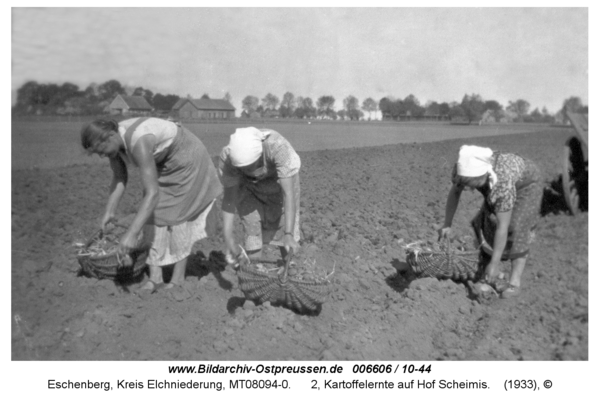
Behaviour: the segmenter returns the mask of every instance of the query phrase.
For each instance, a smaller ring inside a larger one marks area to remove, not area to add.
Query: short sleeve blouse
[[[301,165],[300,158],[289,142],[276,131],[268,129],[259,129],[268,134],[263,144],[264,153],[267,163],[267,168],[274,167],[278,179],[290,178],[299,172]],[[240,184],[243,177],[241,172],[233,166],[229,157],[229,147],[225,146],[221,152],[219,163],[219,173],[223,187],[231,187]],[[273,171],[268,171],[269,174]]]
[[[498,178],[497,182],[491,189],[482,191],[484,194],[489,205],[491,205],[495,212],[506,212],[512,210],[515,204],[517,197],[518,183],[530,179],[535,178],[535,174],[537,170],[533,163],[515,154],[507,153],[494,153],[494,162],[493,169]],[[452,181],[455,181],[457,174],[456,164],[452,172]]]

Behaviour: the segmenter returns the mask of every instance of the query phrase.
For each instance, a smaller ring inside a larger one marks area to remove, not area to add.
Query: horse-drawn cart
[[[577,135],[569,138],[565,144],[563,159],[562,182],[564,197],[567,205],[572,214],[576,214],[580,212],[588,210],[588,115],[586,114],[567,112],[567,115]]]

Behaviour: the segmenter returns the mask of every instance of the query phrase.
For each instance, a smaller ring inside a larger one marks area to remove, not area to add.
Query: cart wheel
[[[564,149],[562,179],[562,183],[564,196],[567,206],[573,215],[587,209],[587,198],[588,178],[587,163],[584,158],[583,152],[581,147],[581,143],[577,138],[573,137],[566,142]]]

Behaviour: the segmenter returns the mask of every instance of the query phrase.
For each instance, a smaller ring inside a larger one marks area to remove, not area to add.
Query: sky
[[[29,79],[42,83],[76,83],[82,90],[90,84],[115,79],[128,86],[141,86],[154,92],[183,96],[221,98],[229,92],[239,115],[243,98],[250,94],[262,100],[269,92],[282,99],[285,92],[315,100],[324,95],[333,95],[337,110],[342,107],[343,99],[353,94],[361,102],[369,97],[377,101],[386,96],[402,99],[412,94],[424,105],[429,101],[445,102],[460,101],[465,94],[478,94],[485,100],[495,100],[506,107],[511,100],[526,99],[532,109],[545,107],[551,112],[558,111],[567,97],[578,96],[588,105],[588,29],[589,9],[585,8],[331,8],[12,8],[11,41],[11,95]]]

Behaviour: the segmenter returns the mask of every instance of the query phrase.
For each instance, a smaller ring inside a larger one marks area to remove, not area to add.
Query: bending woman
[[[113,174],[107,206],[100,225],[104,230],[107,224],[114,220],[117,208],[127,185],[128,178],[127,165],[139,166],[144,193],[143,198],[133,221],[126,232],[121,238],[118,250],[121,254],[130,253],[138,244],[142,233],[144,243],[151,243],[148,259],[150,279],[141,289],[154,290],[163,280],[161,267],[174,264],[172,278],[167,288],[184,282],[186,262],[194,243],[214,232],[214,218],[209,217],[216,198],[223,191],[216,170],[205,147],[199,139],[188,130],[175,123],[157,118],[133,118],[118,123],[113,120],[97,120],[83,127],[81,134],[82,147],[89,152],[108,157]]]
[[[224,236],[226,242],[228,262],[233,263],[240,250],[236,247],[233,231],[234,216],[237,211],[242,220],[245,233],[245,250],[252,259],[262,259],[262,244],[272,244],[280,247],[281,254],[284,259],[290,248],[296,251],[299,247],[300,232],[299,225],[299,205],[300,191],[299,172],[301,164],[300,158],[287,140],[278,133],[272,130],[249,127],[237,129],[230,137],[229,145],[222,149],[219,164],[219,172],[224,188],[224,195],[222,207]]]
[[[537,225],[543,191],[539,170],[533,162],[514,154],[493,152],[490,148],[464,145],[460,148],[458,160],[452,172],[452,185],[447,200],[444,226],[438,231],[441,239],[449,236],[454,215],[464,188],[475,189],[485,197],[479,212],[472,222],[473,227],[482,249],[492,258],[485,269],[484,278],[489,284],[495,285],[500,269],[500,261],[506,259],[511,259],[511,272],[507,288],[496,285],[504,298],[518,295],[521,285],[521,277],[529,252],[529,247],[534,237],[533,232]]]

